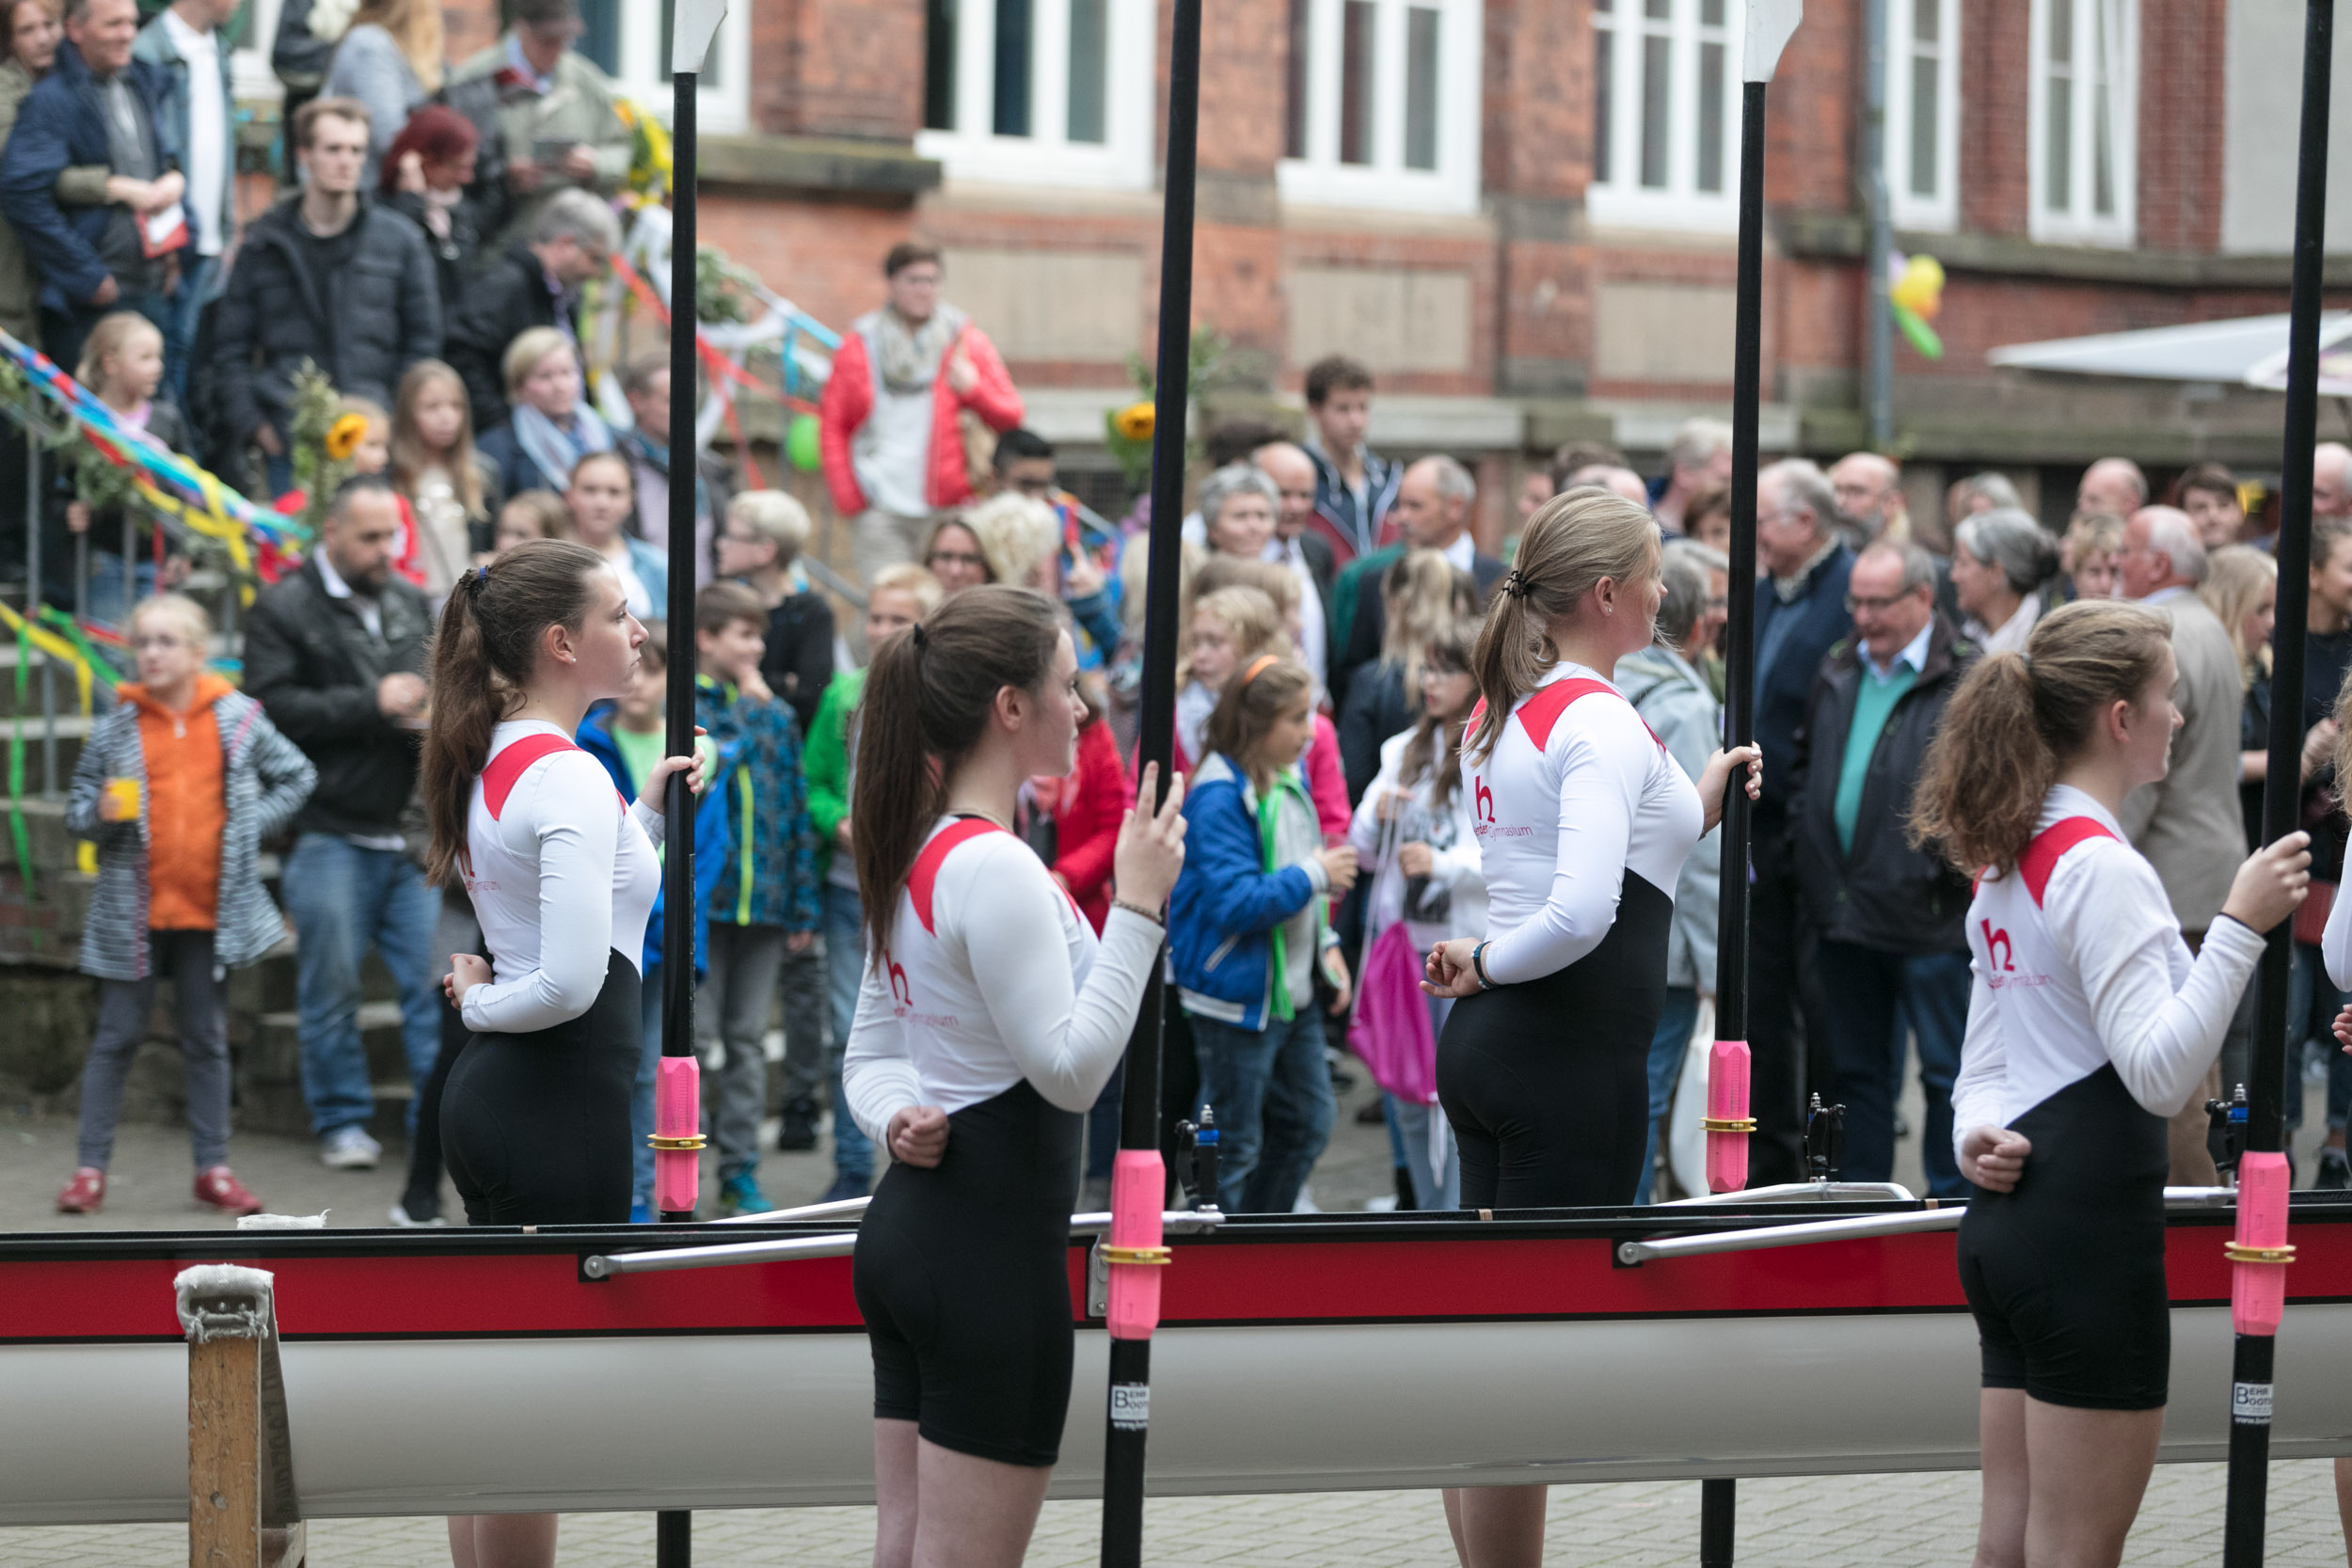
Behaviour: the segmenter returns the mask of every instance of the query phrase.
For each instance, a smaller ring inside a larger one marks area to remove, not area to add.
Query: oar
[[[1201,18],[1200,0],[1172,0],[1147,587],[1138,769],[1156,764],[1161,797],[1168,786],[1172,760],[1189,357]],[[1170,1260],[1162,1238],[1166,1171],[1160,1149],[1162,965],[1153,961],[1126,1057],[1120,1143],[1112,1181],[1110,1235],[1102,1247],[1109,1275],[1105,1324],[1110,1338],[1101,1561],[1104,1568],[1140,1568],[1149,1408],[1150,1340],[1159,1316],[1160,1268]]]
[[[667,621],[672,637],[666,699],[667,752],[689,756],[695,749],[695,665],[690,635],[694,622],[696,514],[697,347],[696,343],[698,79],[716,32],[727,10],[727,0],[682,0],[673,16],[673,137],[670,349],[670,456]],[[664,809],[662,1051],[657,1080],[655,1133],[656,1203],[663,1224],[691,1223],[699,1194],[700,1110],[699,1068],[693,1053],[694,930],[693,834],[697,803],[681,772],[671,776]],[[674,1509],[657,1513],[657,1568],[691,1568],[691,1513]]]
[[[2259,1018],[2249,1093],[2247,1150],[2239,1166],[2238,1225],[2226,1251],[2233,1261],[2233,1320],[2235,1330],[2224,1553],[2224,1568],[2256,1568],[2263,1562],[2275,1340],[2283,1311],[2289,1185],[2283,1127],[2291,963],[2291,921],[2271,931],[2261,965]],[[2267,772],[2264,791],[2263,837],[2269,843],[2296,830],[2298,818],[2308,597],[2334,0],[2307,0],[2304,69],[2285,415],[2281,520],[2276,546],[2279,577]]]
[[[1754,631],[1760,347],[1764,135],[1768,87],[1783,50],[1803,18],[1803,0],[1750,0],[1744,36],[1735,345],[1730,585],[1726,631],[1726,744],[1735,748],[1754,741]],[[1743,777],[1734,776],[1726,785],[1721,856],[1716,1038],[1710,1053],[1707,1128],[1708,1184],[1715,1193],[1740,1190],[1747,1180],[1751,1117],[1747,1033],[1748,932],[1751,812]],[[1734,1547],[1737,1481],[1725,1477],[1702,1482],[1701,1568],[1730,1568]]]

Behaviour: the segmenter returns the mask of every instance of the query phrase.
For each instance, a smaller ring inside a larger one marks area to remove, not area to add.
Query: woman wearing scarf
[[[612,449],[613,436],[599,416],[583,401],[581,372],[576,346],[569,337],[554,327],[534,327],[518,334],[504,355],[501,366],[512,411],[508,422],[480,438],[479,451],[499,471],[504,495],[512,497],[530,489],[548,489],[563,495],[580,457]]]
[[[820,408],[820,443],[825,474],[838,511],[856,519],[852,544],[859,571],[867,581],[887,566],[915,560],[932,514],[960,504],[973,495],[963,418],[966,412],[998,434],[1019,425],[1024,405],[989,339],[958,309],[940,301],[941,252],[928,245],[902,241],[884,259],[889,303],[857,320],[837,352]]]

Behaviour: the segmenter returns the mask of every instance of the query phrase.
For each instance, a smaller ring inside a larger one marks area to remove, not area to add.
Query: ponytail
[[[1549,626],[1575,614],[1583,598],[1603,578],[1626,587],[1658,573],[1660,566],[1658,525],[1646,511],[1610,492],[1581,486],[1557,496],[1537,511],[1521,537],[1515,568],[1503,578],[1472,656],[1471,671],[1486,707],[1465,748],[1475,760],[1487,758],[1518,700],[1537,686],[1559,656],[1548,638]]]
[[[966,589],[906,631],[881,643],[870,661],[861,702],[851,813],[853,846],[869,953],[878,959],[888,942],[900,893],[934,821],[943,810],[955,768],[984,735],[999,691],[1009,686],[1041,695],[1061,633],[1055,603],[1030,590],[992,584]]]
[[[2161,667],[2169,638],[2169,621],[2155,611],[2122,601],[2080,600],[2054,611],[2036,626],[2024,650],[1984,657],[1968,673],[1947,706],[1930,746],[1909,814],[1908,837],[1917,848],[1932,844],[1953,867],[1972,876],[1988,869],[2006,875],[2034,835],[2044,801],[2064,766],[2088,743],[2103,711],[2115,701],[2136,702]]]
[[[578,629],[589,610],[591,574],[606,569],[603,559],[585,546],[566,541],[534,540],[515,546],[489,567],[474,567],[459,578],[441,611],[432,644],[432,709],[421,757],[422,787],[430,838],[426,863],[427,879],[437,885],[451,885],[467,838],[471,788],[486,763],[496,724],[519,705],[532,675],[542,634],[552,624]]]

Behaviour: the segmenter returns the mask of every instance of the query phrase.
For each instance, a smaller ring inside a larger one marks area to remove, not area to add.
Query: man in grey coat
[[[2169,616],[2178,677],[2173,699],[2185,721],[2172,741],[2169,769],[2165,779],[2140,787],[2126,798],[2119,822],[2158,873],[2186,941],[2194,950],[2218,913],[2246,851],[2237,791],[2243,692],[2238,659],[2228,633],[2194,591],[2206,576],[2206,554],[2192,519],[2176,508],[2158,506],[2139,508],[2126,525],[2119,565],[2123,594]],[[2206,1143],[2205,1101],[2222,1091],[2217,1065],[2205,1085],[2170,1122],[2170,1180],[2173,1184],[2212,1185],[2217,1178]]]
[[[1711,647],[1725,619],[1728,563],[1719,553],[1693,543],[1676,541],[1665,553],[1657,641],[1618,662],[1616,683],[1666,749],[1694,780],[1703,772],[1708,757],[1722,745],[1722,708],[1697,663]],[[1649,1144],[1634,1202],[1649,1202],[1660,1120],[1670,1108],[1702,994],[1711,996],[1715,987],[1721,827],[1704,837],[1685,861],[1675,892],[1675,915],[1670,930],[1666,998],[1649,1054]]]

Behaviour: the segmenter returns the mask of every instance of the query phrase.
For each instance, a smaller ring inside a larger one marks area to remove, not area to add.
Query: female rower
[[[660,878],[654,847],[667,777],[686,768],[699,789],[698,760],[673,756],[656,764],[634,808],[618,800],[604,768],[571,741],[590,704],[626,690],[646,631],[628,612],[621,582],[595,551],[573,542],[532,541],[461,577],[442,612],[434,655],[434,704],[421,767],[431,837],[428,872],[437,882],[463,879],[495,964],[469,953],[453,955],[445,988],[473,1036],[449,1074],[441,1100],[441,1133],[448,1165],[472,1225],[628,1223],[631,1184],[629,1098],[639,1058],[641,941]],[[456,1568],[534,1568],[554,1561],[555,1515],[452,1517],[449,1533]]]
[[[1465,780],[1489,897],[1487,939],[1443,942],[1427,959],[1425,990],[1456,1000],[1438,1044],[1438,1092],[1459,1146],[1462,1207],[1480,1209],[1629,1204],[1648,1145],[1647,1053],[1664,1002],[1672,896],[1684,858],[1718,818],[1732,769],[1746,764],[1751,798],[1761,785],[1755,747],[1709,756],[1696,787],[1609,680],[1620,658],[1651,643],[1662,591],[1657,527],[1646,512],[1613,494],[1581,487],[1545,503],[1529,525],[1472,656],[1482,703],[1464,745]],[[1467,1568],[1514,1568],[1541,1561],[1544,1487],[1449,1490],[1446,1512]]]
[[[2116,1564],[2154,1461],[2167,1397],[2169,1321],[2165,1269],[2166,1117],[2179,1111],[2215,1059],[2267,931],[2301,902],[2308,880],[2307,834],[2294,833],[2247,860],[2193,960],[2154,869],[2122,837],[2116,816],[2132,788],[2165,778],[2178,714],[2168,622],[2138,606],[2094,599],[2051,611],[2019,651],[1984,658],[1954,695],[1914,799],[1912,833],[1981,877],[1966,921],[1976,974],[1953,1111],[1960,1170],[1979,1190],[1960,1230],[1958,1264],[1981,1338],[1983,1497],[1978,1568]]]
[[[1045,1492],[1066,1416],[1074,1342],[1066,1260],[1083,1117],[1120,1059],[1163,939],[1162,908],[1184,861],[1181,779],[1153,816],[1154,767],[1144,769],[1138,809],[1124,815],[1114,853],[1115,900],[1100,938],[1010,825],[1024,781],[1070,772],[1084,712],[1073,643],[1050,600],[1026,589],[972,586],[877,651],[866,678],[851,808],[868,960],[843,1066],[843,1094],[856,1121],[894,1160],[862,1223],[852,1275],[876,1365],[877,1568],[954,1561],[971,1568],[1012,1568],[1021,1561]]]

